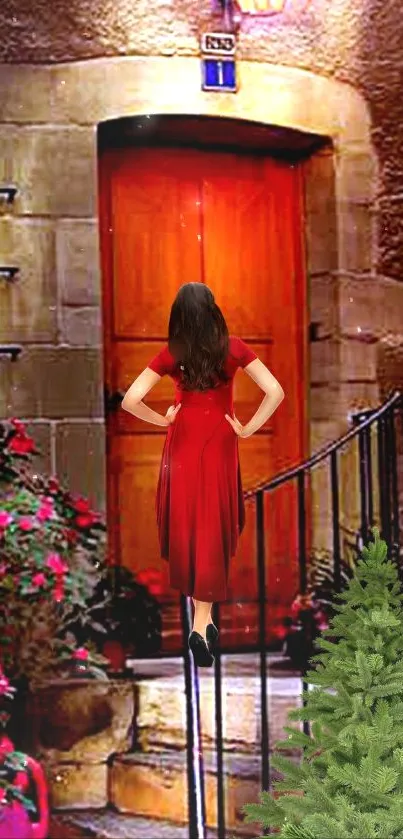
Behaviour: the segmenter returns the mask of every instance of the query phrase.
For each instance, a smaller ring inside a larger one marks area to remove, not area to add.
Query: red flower
[[[32,578],[32,584],[38,588],[44,586],[46,583],[46,577],[44,573],[42,572],[37,572]]]
[[[58,481],[55,477],[50,477],[52,478],[49,478],[47,486],[50,493],[55,494],[60,490],[60,485]]]
[[[54,512],[53,503],[49,503],[48,499],[44,499],[36,513],[36,519],[42,522],[49,520],[52,516]]]
[[[83,647],[81,647],[74,651],[73,656],[74,659],[80,661],[87,661],[89,657],[89,653],[88,650]]]
[[[136,576],[136,581],[141,585],[146,587],[151,595],[156,597],[162,595],[164,591],[163,576],[159,570],[154,568],[141,570]]]
[[[14,454],[19,455],[26,455],[32,453],[35,449],[35,444],[33,440],[25,434],[17,432],[9,441],[7,445],[8,450]]]
[[[14,417],[11,421],[11,425],[19,432],[24,433],[25,431],[25,424],[20,420]]]
[[[28,780],[27,773],[23,771],[18,771],[20,772],[17,772],[15,777],[13,781],[13,785],[14,785],[21,790],[22,790],[26,789],[28,782]]]
[[[64,598],[64,581],[63,577],[58,577],[56,581],[55,586],[53,590],[53,598],[57,604],[62,602]]]
[[[76,521],[76,525],[81,528],[85,529],[90,527],[98,521],[97,515],[91,512],[87,514],[82,514],[77,516]]]
[[[81,497],[76,499],[72,500],[72,506],[74,510],[78,513],[87,513],[91,512],[90,507],[89,501],[86,499]]]
[[[20,529],[27,532],[33,530],[35,526],[35,523],[32,517],[27,516],[23,516],[18,520],[18,525]]]
[[[65,529],[63,532],[64,537],[70,545],[74,545],[77,543],[78,539],[78,535],[75,530],[71,529]]]

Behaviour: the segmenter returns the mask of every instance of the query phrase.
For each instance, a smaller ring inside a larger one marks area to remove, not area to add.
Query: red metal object
[[[46,839],[49,828],[49,814],[48,791],[45,775],[40,764],[30,756],[25,755],[26,771],[17,772],[13,782],[16,787],[29,798],[34,791],[36,802],[37,812],[36,821],[31,821],[26,811],[20,803],[15,801],[9,804],[4,804],[4,815],[0,820],[0,839]],[[14,752],[14,743],[5,735],[0,738],[0,763],[8,755]]]

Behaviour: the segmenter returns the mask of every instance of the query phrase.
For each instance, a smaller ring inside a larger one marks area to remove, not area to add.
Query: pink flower
[[[53,508],[47,505],[42,505],[38,510],[36,514],[37,521],[44,522],[48,520],[52,517],[53,513]]]
[[[10,688],[10,684],[8,679],[5,675],[1,673],[0,676],[0,696],[4,695],[8,692]]]
[[[51,570],[57,575],[62,575],[66,574],[68,570],[68,566],[62,559],[58,553],[52,553],[48,555],[46,563],[47,567]]]
[[[0,528],[6,528],[11,523],[13,519],[11,514],[4,510],[0,510]]]
[[[32,517],[26,516],[22,516],[19,520],[18,525],[20,529],[27,532],[33,530],[35,526],[34,519],[33,521]]]
[[[76,650],[73,654],[73,658],[80,661],[87,661],[89,657],[89,653],[87,649],[86,649],[82,647]]]
[[[44,586],[46,582],[46,578],[44,573],[42,572],[37,572],[32,578],[32,584],[38,588]]]
[[[0,578],[4,576],[7,572],[7,567],[6,563],[1,563],[0,566]]]

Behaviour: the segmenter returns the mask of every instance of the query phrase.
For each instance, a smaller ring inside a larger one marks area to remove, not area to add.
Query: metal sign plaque
[[[236,49],[236,40],[235,35],[228,33],[214,33],[203,33],[201,41],[201,50],[204,55],[234,56]]]

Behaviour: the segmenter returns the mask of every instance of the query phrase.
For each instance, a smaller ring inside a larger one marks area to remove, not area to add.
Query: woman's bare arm
[[[265,393],[265,395],[259,407],[248,423],[242,427],[237,420],[227,417],[237,434],[241,437],[245,438],[251,436],[259,430],[274,413],[284,398],[285,394],[280,384],[263,363],[259,359],[255,359],[243,369]]]
[[[146,395],[158,382],[162,377],[147,366],[132,384],[126,393],[121,404],[122,408],[134,416],[152,424],[160,426],[167,426],[171,423],[169,418],[158,413],[144,404],[143,399]]]

